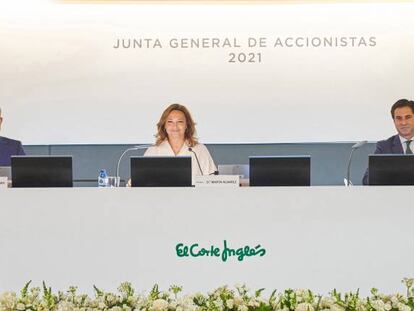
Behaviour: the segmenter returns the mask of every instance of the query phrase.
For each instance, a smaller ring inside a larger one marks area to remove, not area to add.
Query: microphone
[[[358,149],[364,145],[368,143],[368,141],[364,140],[365,141],[361,141],[353,145],[352,148],[353,149],[355,150]]]
[[[195,151],[190,147],[189,146],[188,151],[193,153],[195,156],[199,169],[201,173],[201,175],[204,175],[203,171],[202,171],[200,163],[197,155]]]
[[[368,143],[369,142],[365,140],[363,141],[358,142],[351,147],[351,150],[350,155],[348,160],[347,171],[346,186],[350,186],[351,182],[350,181],[350,176],[351,164],[354,151],[358,149]]]
[[[121,155],[118,160],[116,172],[117,184],[117,186],[119,186],[119,182],[120,178],[119,173],[120,164],[122,159],[127,152],[137,150],[146,149],[154,145],[136,145],[138,146],[131,147],[126,149]]]

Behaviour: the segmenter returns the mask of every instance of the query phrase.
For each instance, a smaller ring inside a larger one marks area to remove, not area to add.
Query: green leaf
[[[97,297],[100,297],[104,295],[104,291],[101,290],[94,285],[93,286],[94,290]]]
[[[27,282],[21,291],[21,294],[22,298],[26,298],[27,297],[29,285],[31,284],[32,280],[31,280]]]
[[[266,289],[264,288],[260,288],[262,289],[256,290],[255,295],[255,297],[260,297],[262,292]]]
[[[154,300],[157,299],[160,293],[158,284],[155,284],[152,289],[150,293],[150,297]]]

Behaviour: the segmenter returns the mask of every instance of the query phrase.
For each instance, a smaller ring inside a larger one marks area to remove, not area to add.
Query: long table
[[[165,290],[172,284],[183,285],[186,292],[209,290],[225,284],[232,285],[245,283],[252,288],[309,288],[317,292],[326,293],[334,288],[341,290],[360,290],[365,295],[374,286],[386,292],[404,291],[400,279],[414,276],[414,207],[412,203],[413,187],[280,187],[246,188],[126,188],[110,189],[88,188],[58,189],[0,189],[0,292],[7,290],[19,290],[28,279],[38,286],[43,280],[55,289],[64,289],[71,285],[78,285],[81,291],[91,293],[93,284],[108,290],[114,290],[123,281],[131,281],[138,289],[149,290],[155,282]]]

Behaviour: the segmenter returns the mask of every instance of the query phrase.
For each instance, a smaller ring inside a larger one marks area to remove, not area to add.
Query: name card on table
[[[195,186],[198,187],[239,187],[240,183],[240,176],[238,175],[207,175],[205,176],[196,176],[195,179]]]
[[[8,178],[6,177],[0,177],[0,188],[7,188],[8,186]]]

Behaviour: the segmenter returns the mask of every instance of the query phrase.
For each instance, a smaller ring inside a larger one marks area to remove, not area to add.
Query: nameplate
[[[240,179],[239,175],[208,175],[206,176],[196,176],[195,179],[195,186],[198,187],[239,187],[240,183]]]
[[[8,178],[6,177],[0,177],[0,188],[7,188],[8,186]]]

